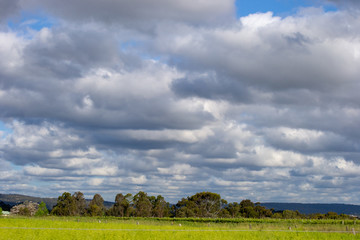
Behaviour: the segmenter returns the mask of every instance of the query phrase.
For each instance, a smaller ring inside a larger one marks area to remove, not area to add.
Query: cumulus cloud
[[[21,2],[22,10],[30,12],[36,8],[57,19],[57,25],[36,29],[0,31],[0,57],[7,60],[0,62],[0,121],[5,122],[8,129],[0,129],[1,191],[55,196],[65,191],[84,191],[88,197],[98,192],[110,201],[118,191],[125,193],[143,190],[151,194],[163,194],[171,203],[199,191],[216,191],[231,202],[249,198],[256,201],[352,202],[359,203],[357,182],[360,163],[358,120],[360,116],[359,102],[360,24],[359,17],[344,10],[331,12],[306,8],[291,16],[280,18],[270,13],[258,13],[235,19],[234,1],[88,1],[85,7],[83,1],[65,2],[33,0]],[[3,2],[10,12],[16,12],[16,3]]]

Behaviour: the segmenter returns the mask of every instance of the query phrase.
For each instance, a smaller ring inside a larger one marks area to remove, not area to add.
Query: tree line
[[[227,201],[221,198],[219,194],[210,192],[201,192],[187,198],[183,198],[174,205],[167,202],[161,195],[156,196],[150,196],[146,193],[141,191],[134,195],[129,193],[125,195],[121,193],[116,195],[114,204],[109,208],[104,207],[104,200],[100,194],[95,194],[88,205],[83,193],[79,192],[72,194],[65,192],[58,198],[57,203],[53,208],[50,214],[61,216],[104,216],[127,217],[156,217],[161,218],[166,217],[175,218],[275,218],[292,219],[296,218],[327,219],[352,219],[349,215],[343,214],[339,215],[333,211],[326,214],[312,214],[308,215],[302,214],[298,211],[287,210],[278,212],[261,206],[259,202],[255,203],[248,199],[237,202],[228,203]]]

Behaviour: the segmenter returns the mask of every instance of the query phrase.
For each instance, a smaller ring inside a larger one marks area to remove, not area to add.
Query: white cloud
[[[358,192],[359,152],[360,132],[357,125],[359,116],[359,71],[360,27],[358,14],[349,14],[348,10],[325,12],[321,9],[306,8],[291,16],[280,18],[270,12],[253,14],[236,20],[234,1],[163,1],[109,1],[74,1],[68,4],[57,1],[21,1],[23,11],[32,12],[36,6],[51,18],[56,18],[56,24],[38,30],[24,27],[34,19],[19,24],[21,29],[0,28],[0,57],[7,60],[0,63],[0,119],[12,130],[5,134],[0,130],[0,151],[2,191],[10,191],[12,183],[14,191],[23,193],[27,189],[43,195],[80,190],[88,194],[98,192],[113,200],[114,191],[131,192],[142,190],[167,197],[174,201],[188,194],[207,190],[217,192],[234,201],[250,198],[262,201],[346,201],[359,202]],[[6,1],[10,15],[17,12],[20,7]]]
[[[25,173],[29,175],[38,176],[59,176],[64,175],[64,171],[59,169],[45,168],[43,168],[39,166],[25,166],[24,169]]]
[[[134,184],[138,184],[141,185],[146,183],[147,181],[147,179],[145,175],[143,175],[136,177],[132,177],[130,178],[132,183]]]

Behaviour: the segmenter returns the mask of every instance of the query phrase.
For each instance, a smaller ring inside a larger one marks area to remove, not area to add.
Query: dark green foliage
[[[91,216],[103,216],[105,212],[104,201],[100,194],[95,194],[92,200],[89,205],[88,214]]]
[[[4,201],[0,201],[0,208],[4,211],[10,211],[10,210],[12,206],[3,202]]]
[[[176,217],[207,217],[212,218],[217,217],[221,210],[221,204],[226,202],[220,200],[222,199],[219,194],[208,192],[202,192],[194,195],[186,199],[184,198],[176,204]]]
[[[151,217],[152,215],[152,205],[149,198],[145,192],[141,191],[135,195],[133,199],[133,202],[135,210],[135,216],[138,217]]]
[[[72,196],[73,200],[74,198],[75,206],[75,212],[74,214],[78,216],[82,216],[86,214],[86,201],[82,192],[75,192]]]
[[[154,218],[155,217],[160,217],[160,218],[164,217],[168,217],[170,213],[170,206],[168,202],[166,202],[164,198],[160,195],[158,195],[154,201],[153,204],[153,210],[152,210]]]
[[[236,202],[232,202],[234,203],[230,203],[226,208],[227,209],[229,213],[232,218],[236,218],[241,217],[240,208],[240,204]]]
[[[0,215],[2,215],[2,211],[3,211],[1,207],[0,208]]]
[[[284,219],[292,219],[297,217],[297,213],[295,211],[289,210],[284,210],[282,214]]]
[[[27,216],[31,216],[31,214],[30,210],[26,207],[23,207],[19,209],[18,215]]]
[[[132,194],[128,194],[124,196],[124,195],[120,193],[118,194],[117,194],[115,198],[115,202],[113,206],[109,209],[108,214],[108,215],[112,216],[121,217],[129,217],[132,212],[131,203]]]
[[[38,209],[35,214],[35,216],[45,216],[49,214],[49,212],[47,208],[45,203],[43,202],[41,202],[38,207]]]
[[[51,212],[51,214],[61,216],[72,216],[76,215],[76,204],[74,199],[69,192],[65,192],[60,196],[59,195],[57,203],[54,207]]]
[[[124,195],[120,193],[116,195],[114,205],[107,210],[104,206],[104,200],[99,194],[95,194],[88,207],[86,207],[86,201],[82,192],[77,192],[72,195],[66,192],[58,197],[58,201],[51,214],[62,216],[82,216],[86,215],[93,216],[112,216],[125,218],[132,217],[150,217],[160,219],[171,217],[180,218],[185,218],[189,220],[198,219],[195,221],[211,221],[208,219],[218,219],[214,222],[241,222],[241,219],[263,219],[265,218],[282,219],[354,219],[346,214],[339,215],[333,211],[326,214],[318,214],[304,215],[297,211],[287,210],[274,212],[274,209],[269,210],[258,202],[254,204],[251,200],[247,199],[240,202],[227,203],[227,201],[221,198],[219,194],[208,192],[203,192],[197,193],[191,197],[183,198],[170,208],[170,204],[160,195],[156,196],[148,196],[146,192],[140,191],[136,195],[128,194]],[[23,209],[21,213],[25,215],[29,214],[27,210]],[[41,208],[39,205],[39,214]]]

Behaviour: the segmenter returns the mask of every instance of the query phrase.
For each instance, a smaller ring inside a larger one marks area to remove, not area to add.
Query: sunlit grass
[[[142,219],[97,218],[75,217],[50,217],[38,218],[8,217],[6,218],[0,218],[0,239],[208,239],[315,239],[360,239],[360,234],[354,235],[352,229],[357,232],[359,231],[359,223],[352,221],[345,222],[323,221],[312,222],[299,220],[258,220],[244,219],[237,222],[221,223],[202,221],[196,222],[185,219],[166,220],[158,219]]]

